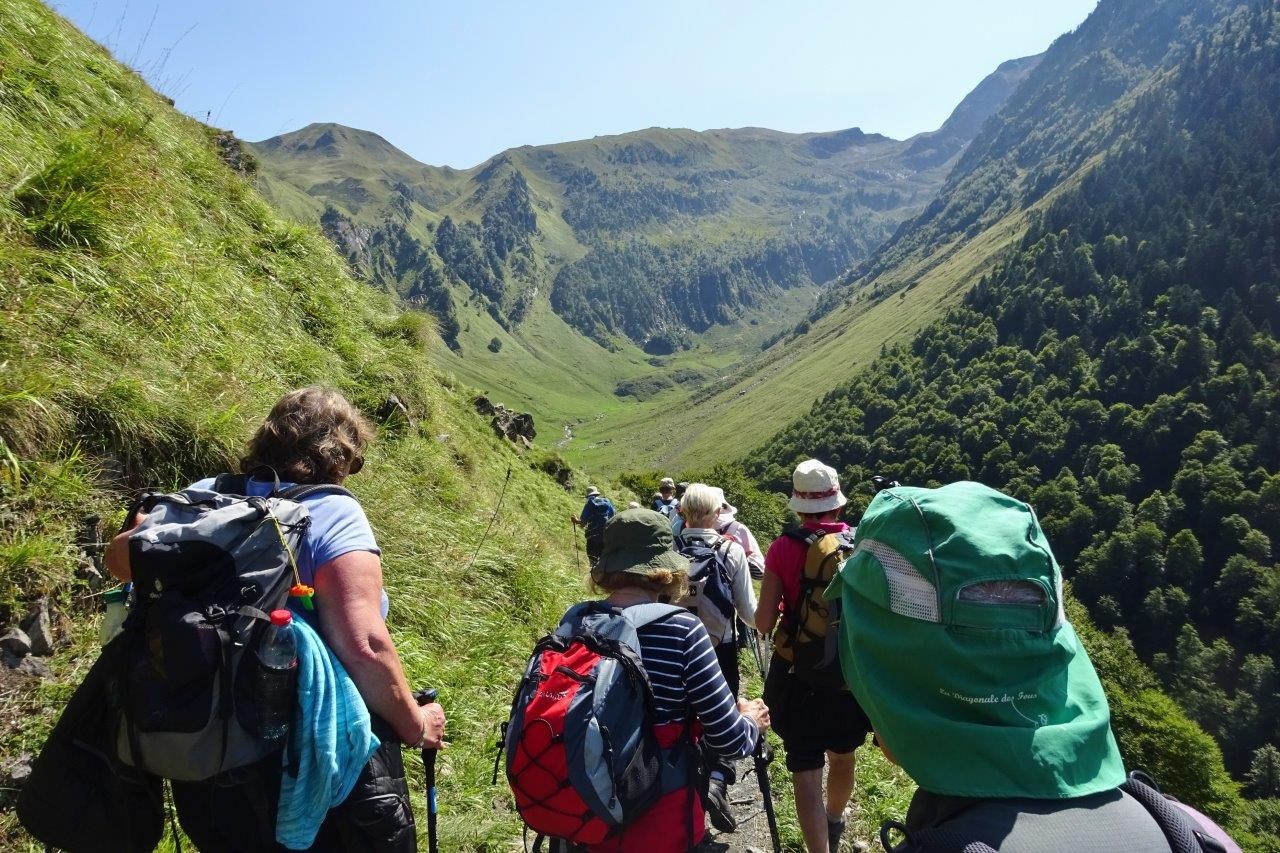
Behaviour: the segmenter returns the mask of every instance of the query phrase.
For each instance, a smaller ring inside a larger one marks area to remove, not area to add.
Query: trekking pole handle
[[[436,828],[438,809],[435,772],[437,749],[424,747],[421,752],[424,768],[427,790],[429,852],[434,853],[438,850],[437,832]],[[439,690],[432,688],[416,691],[413,695],[419,707],[437,702]]]

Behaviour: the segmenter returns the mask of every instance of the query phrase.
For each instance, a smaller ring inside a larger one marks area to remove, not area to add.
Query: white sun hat
[[[847,497],[841,492],[837,471],[814,458],[798,464],[793,474],[793,490],[789,505],[790,509],[798,513],[824,513],[843,507],[847,502]]]

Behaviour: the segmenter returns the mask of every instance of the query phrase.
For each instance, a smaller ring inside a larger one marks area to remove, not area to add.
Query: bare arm
[[[131,524],[127,524],[127,528],[116,535],[108,544],[104,553],[104,565],[112,576],[123,582],[130,582],[132,578],[128,541],[129,537],[136,526],[146,519],[147,514],[140,511],[134,514]]]
[[[766,635],[771,634],[779,617],[779,612],[778,608],[782,597],[782,584],[777,575],[772,572],[766,571],[762,581],[760,599],[755,614],[755,624],[758,631]]]
[[[370,711],[387,720],[405,744],[416,744],[425,733],[424,747],[438,748],[443,745],[444,714],[439,704],[417,707],[393,642],[381,614],[382,572],[379,556],[368,551],[353,551],[341,555],[320,566],[314,574],[321,635],[350,674]]]

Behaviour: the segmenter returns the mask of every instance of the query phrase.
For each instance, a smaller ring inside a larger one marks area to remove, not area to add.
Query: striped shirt
[[[638,633],[641,657],[654,691],[657,723],[682,721],[685,717],[686,703],[690,704],[703,727],[703,743],[715,754],[729,758],[745,758],[754,752],[760,732],[752,720],[740,714],[736,702],[723,677],[715,653],[702,622],[692,613],[682,612],[642,627]]]

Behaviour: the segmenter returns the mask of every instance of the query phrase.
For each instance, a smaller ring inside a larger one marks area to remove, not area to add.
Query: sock
[[[724,782],[726,778],[723,771],[717,770],[712,770],[710,774],[711,779],[720,781]]]

